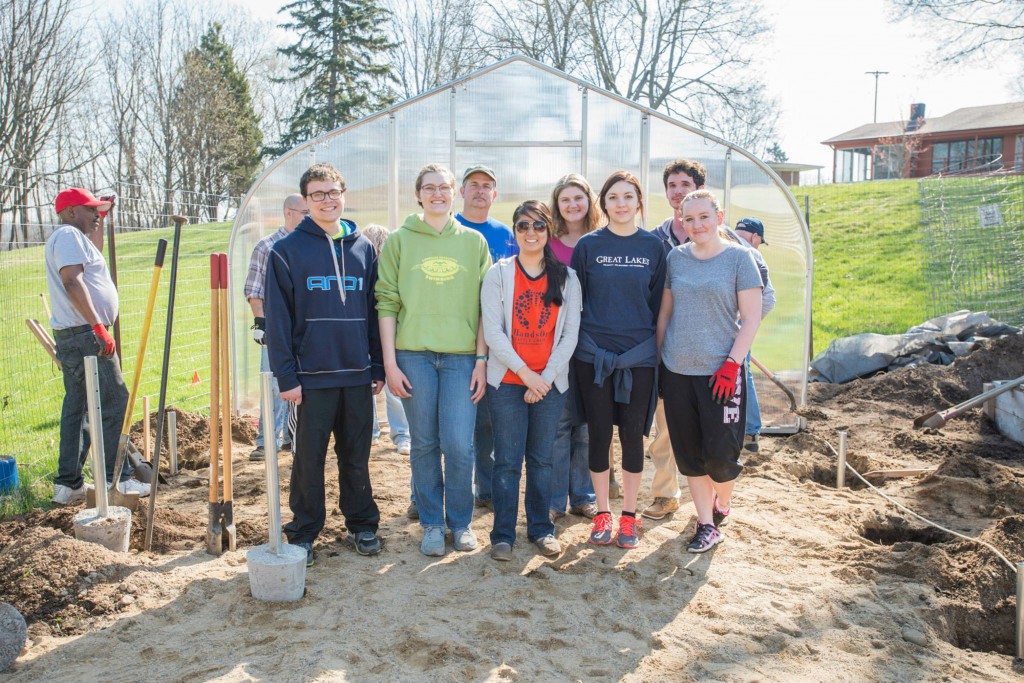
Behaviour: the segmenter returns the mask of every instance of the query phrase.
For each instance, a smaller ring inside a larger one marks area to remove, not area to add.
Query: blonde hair
[[[362,228],[360,232],[364,236],[371,242],[378,257],[385,242],[391,234],[389,230],[384,226],[376,223],[371,223]]]
[[[554,226],[554,236],[559,236],[567,234],[568,230],[564,219],[561,214],[558,202],[560,193],[570,187],[575,187],[583,192],[588,198],[588,211],[584,223],[584,232],[590,232],[598,227],[601,217],[597,206],[598,200],[586,179],[577,173],[570,173],[559,179],[553,189],[551,199],[551,210]]]
[[[700,200],[706,200],[710,202],[714,208],[715,212],[718,213],[722,211],[721,207],[715,195],[711,191],[704,189],[696,190],[686,195],[682,203],[684,205],[689,202]]]

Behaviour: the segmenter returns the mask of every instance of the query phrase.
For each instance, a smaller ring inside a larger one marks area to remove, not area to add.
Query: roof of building
[[[961,131],[1018,126],[1024,126],[1024,102],[1012,102],[1000,104],[961,108],[943,116],[926,119],[917,132],[921,134],[934,134]],[[902,121],[866,124],[826,140],[821,144],[829,144],[861,140],[869,140],[903,135],[906,123]]]
[[[799,172],[823,169],[824,167],[820,165],[806,164],[790,162],[766,162],[768,166],[778,173],[779,172]]]

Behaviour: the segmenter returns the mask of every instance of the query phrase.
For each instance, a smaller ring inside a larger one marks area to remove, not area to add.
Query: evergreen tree
[[[207,196],[204,202],[199,196],[192,200],[197,214],[214,203],[210,195],[240,196],[250,187],[260,166],[262,138],[258,117],[253,109],[248,80],[235,63],[232,47],[222,38],[222,25],[214,23],[202,37],[199,46],[187,52],[182,63],[180,83],[174,94],[173,109],[174,128],[181,154],[178,162],[179,184],[183,190]]]
[[[390,105],[394,99],[389,83],[394,80],[390,63],[385,61],[387,52],[396,46],[386,39],[389,14],[376,0],[297,0],[281,8],[291,14],[292,20],[280,26],[298,33],[297,42],[278,51],[293,61],[288,80],[299,80],[307,83],[289,121],[289,129],[276,146],[266,150],[271,154],[280,154],[303,142]]]

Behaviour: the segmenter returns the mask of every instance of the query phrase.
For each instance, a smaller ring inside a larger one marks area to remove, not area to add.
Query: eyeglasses
[[[535,221],[531,222],[525,221],[520,221],[515,224],[516,231],[520,233],[526,233],[532,228],[536,233],[545,232],[548,224],[543,221]]]
[[[327,192],[323,191],[315,191],[308,194],[307,197],[314,202],[321,202],[328,198],[335,200],[339,199],[344,194],[342,190],[335,189]]]
[[[430,185],[425,185],[420,188],[421,192],[431,195],[439,192],[443,195],[451,195],[453,191],[453,187],[450,185],[442,185],[438,186]]]

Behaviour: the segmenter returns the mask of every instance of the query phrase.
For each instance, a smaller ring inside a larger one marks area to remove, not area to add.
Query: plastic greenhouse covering
[[[597,191],[609,174],[622,168],[636,174],[644,187],[647,228],[655,227],[672,214],[662,185],[662,168],[672,159],[687,158],[702,162],[708,169],[707,187],[720,198],[730,227],[746,216],[762,219],[768,244],[761,247],[776,291],[777,307],[763,320],[752,354],[796,392],[799,402],[806,398],[809,343],[812,251],[806,223],[795,199],[775,173],[744,149],[525,57],[512,57],[305,143],[280,157],[259,177],[245,197],[233,225],[229,251],[235,408],[243,412],[258,410],[260,349],[250,341],[251,316],[242,291],[255,242],[280,227],[284,197],[298,191],[299,176],[313,163],[327,161],[340,169],[347,181],[345,216],[361,226],[375,222],[396,230],[408,215],[418,210],[413,187],[417,171],[426,164],[438,162],[450,167],[460,179],[462,170],[473,164],[488,164],[498,175],[498,196],[490,216],[509,224],[514,207],[528,198],[548,202],[555,180],[570,172],[582,173]],[[794,432],[801,423],[782,391],[755,371],[755,380],[766,432]]]

